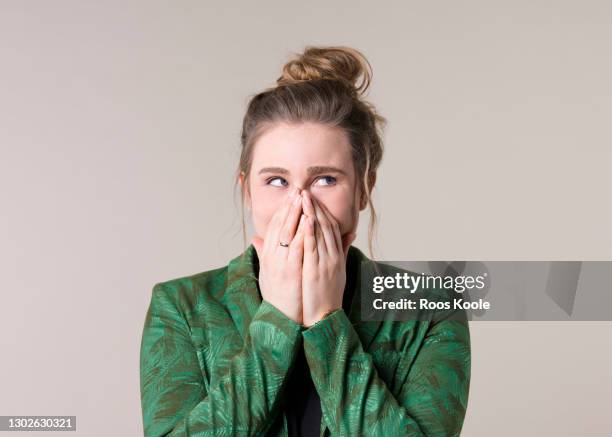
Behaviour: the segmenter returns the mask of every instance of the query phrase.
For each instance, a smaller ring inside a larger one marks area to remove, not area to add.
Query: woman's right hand
[[[302,324],[302,273],[305,226],[302,219],[302,197],[297,188],[293,188],[281,206],[275,213],[268,224],[264,240],[254,235],[252,242],[257,252],[259,263],[259,271],[258,280],[262,297],[298,324]],[[289,247],[280,246],[279,242],[289,243]]]

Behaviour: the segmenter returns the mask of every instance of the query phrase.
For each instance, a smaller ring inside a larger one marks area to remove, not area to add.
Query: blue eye
[[[267,182],[268,185],[278,186],[280,185],[275,184],[271,184],[272,181],[277,180],[281,180],[285,182],[286,184],[286,182],[283,178],[279,177],[273,177],[275,178],[270,178]],[[281,186],[283,186],[282,184]]]
[[[324,176],[319,179],[319,180],[326,179],[330,180],[331,178],[332,182],[328,184],[324,184],[327,185],[332,185],[336,182],[336,178],[335,178],[331,176]]]

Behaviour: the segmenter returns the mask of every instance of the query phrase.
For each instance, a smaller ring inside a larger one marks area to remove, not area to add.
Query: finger
[[[338,222],[328,209],[323,202],[318,202],[318,205],[326,216],[332,228],[337,250],[339,251],[343,248],[341,235],[339,226]]]
[[[301,195],[296,194],[290,208],[289,213],[285,222],[283,225],[279,235],[280,241],[284,242],[289,243],[293,240],[295,234],[299,219],[302,213],[302,202]]]
[[[313,224],[314,228],[316,245],[317,249],[318,257],[319,262],[323,257],[323,259],[327,257],[327,250],[324,236],[323,235],[320,224],[316,217],[312,217]]]
[[[324,249],[326,254],[339,254],[340,250],[336,246],[336,239],[331,225],[326,215],[323,211],[321,207],[321,203],[313,198],[312,200],[315,210],[321,234],[323,235],[323,243]]]
[[[280,230],[290,210],[296,190],[292,189],[288,196],[284,200],[282,204],[274,214],[268,225],[268,230],[265,243],[264,251],[268,250],[274,253],[279,248],[286,249],[279,246],[280,236]]]
[[[308,191],[304,191],[302,192],[303,202],[303,208],[307,216],[311,216],[315,217],[316,213],[312,204],[311,200],[311,196],[309,192]]]
[[[304,267],[308,266],[309,268],[313,268],[318,265],[319,257],[318,258],[317,244],[315,234],[314,221],[314,217],[305,216],[304,219],[305,228],[304,243]]]
[[[312,223],[316,244],[318,248],[319,254],[319,259],[327,254],[327,250],[324,237],[321,230],[320,226],[317,222],[317,213],[313,203],[312,197],[309,192],[304,191],[303,195],[304,199],[305,210],[308,211],[307,215],[309,218],[309,222]]]
[[[295,236],[290,244],[289,251],[288,259],[292,262],[301,265],[303,264],[304,245],[305,229],[306,224],[305,221],[305,216],[301,214]]]

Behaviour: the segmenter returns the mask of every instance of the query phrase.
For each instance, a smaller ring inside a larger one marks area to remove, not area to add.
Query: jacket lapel
[[[349,286],[352,290],[353,296],[347,315],[359,337],[361,341],[364,351],[368,350],[374,341],[382,325],[382,321],[363,321],[362,314],[362,293],[371,292],[367,284],[362,283],[366,279],[362,278],[363,264],[374,265],[378,264],[367,257],[361,250],[354,246],[350,246],[347,261],[347,284],[345,290],[345,297],[349,291]]]
[[[258,287],[256,272],[256,265],[258,265],[257,254],[252,243],[243,253],[229,261],[227,271],[227,282],[226,291],[223,296],[222,303],[227,309],[241,337],[244,341],[249,325],[262,301],[262,297]]]

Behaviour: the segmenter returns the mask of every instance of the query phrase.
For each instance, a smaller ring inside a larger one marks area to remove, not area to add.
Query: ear
[[[367,207],[367,197],[364,192],[362,192],[360,198],[360,204],[359,208],[361,212],[362,211]],[[374,173],[370,178],[369,183],[370,187],[369,191],[371,196],[371,194],[374,186],[376,182],[376,173]]]
[[[360,208],[359,206],[360,211],[364,211],[367,206],[367,197],[362,193],[360,200]]]
[[[248,189],[248,184],[246,184],[246,180],[244,172],[240,172],[239,179],[239,183],[243,192],[244,192],[245,201],[249,210],[251,209],[251,198],[250,193]]]

